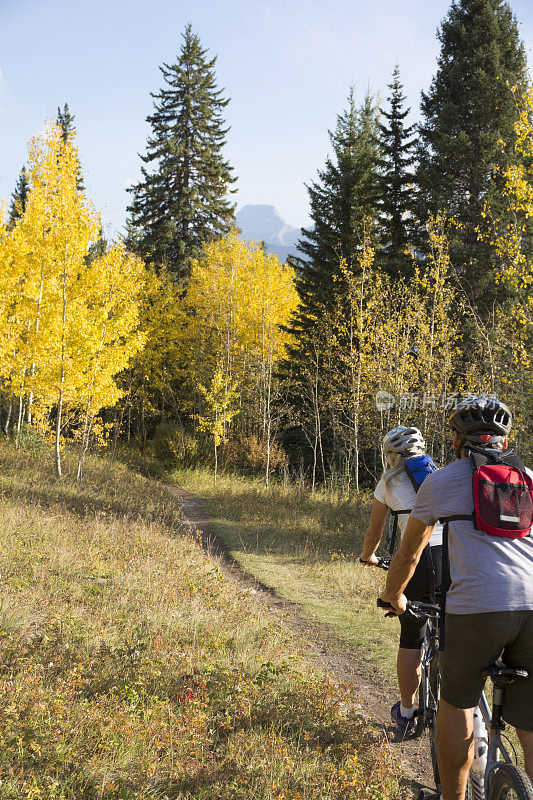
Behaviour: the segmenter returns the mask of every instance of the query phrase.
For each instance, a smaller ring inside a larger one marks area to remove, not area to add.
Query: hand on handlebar
[[[389,569],[391,558],[386,556],[384,557],[377,557],[373,555],[368,559],[363,559],[361,555],[359,558],[359,562],[365,565],[370,566],[374,566],[385,570]]]
[[[397,597],[393,597],[383,594],[378,598],[377,603],[378,607],[388,609],[386,616],[400,615],[406,611],[408,604],[407,599],[403,593]]]

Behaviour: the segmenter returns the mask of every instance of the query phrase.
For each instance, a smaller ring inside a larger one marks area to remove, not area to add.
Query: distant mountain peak
[[[283,261],[290,255],[296,255],[296,245],[300,237],[301,229],[288,225],[273,205],[265,204],[247,204],[236,213],[236,223],[241,232],[241,238],[248,241],[264,241],[270,251],[277,253]]]

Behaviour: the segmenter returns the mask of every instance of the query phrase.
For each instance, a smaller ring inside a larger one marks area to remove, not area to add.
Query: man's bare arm
[[[429,526],[410,515],[400,547],[391,562],[387,577],[385,589],[380,598],[391,604],[398,614],[405,610],[405,598],[403,593],[407,584],[413,575],[425,547],[430,540],[434,525]]]

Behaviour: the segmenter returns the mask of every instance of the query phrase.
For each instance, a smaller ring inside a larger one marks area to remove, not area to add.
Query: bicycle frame
[[[432,617],[428,618],[426,637],[423,648],[421,663],[422,668],[421,681],[423,687],[425,711],[431,710],[430,695],[431,691],[430,678],[430,666],[432,661],[438,657],[438,625]],[[433,698],[436,704],[436,699]]]
[[[494,685],[493,706],[496,710],[495,719],[492,718],[491,712],[484,691],[482,694],[479,707],[489,735],[489,744],[487,758],[487,764],[484,777],[484,786],[485,796],[489,797],[489,786],[490,774],[498,767],[498,752],[501,753],[504,762],[510,763],[514,763],[507,749],[502,741],[500,733],[502,724],[500,716],[503,694],[503,689]]]

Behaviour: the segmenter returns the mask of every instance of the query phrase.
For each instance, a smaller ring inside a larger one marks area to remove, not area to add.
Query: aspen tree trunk
[[[318,361],[318,352],[316,355],[315,376],[315,380],[313,390],[313,398],[315,413],[315,425],[316,435],[318,442],[318,446],[320,454],[323,479],[325,481],[326,474],[322,440],[321,419],[318,388],[318,370],[319,366]],[[314,477],[313,479],[313,485],[314,483]]]
[[[213,437],[214,445],[214,483],[217,483],[218,463],[217,437],[217,432],[218,427],[218,411],[215,407],[215,421]]]
[[[24,381],[20,392],[18,400],[18,416],[16,433],[15,442],[15,446],[18,450],[22,421],[23,417],[24,401],[23,395],[24,385]]]
[[[57,414],[55,438],[55,464],[57,477],[61,479],[62,475],[60,445],[61,425],[64,395],[65,373],[66,339],[66,269],[64,264],[63,270],[62,293],[62,300],[63,304],[62,311],[62,326],[61,349],[61,361],[60,388],[59,392]]]
[[[364,263],[363,266],[360,294],[359,297],[359,315],[358,326],[359,340],[357,344],[358,365],[356,381],[355,402],[354,425],[355,459],[355,475],[356,491],[359,492],[359,469],[360,455],[359,451],[360,447],[359,436],[360,402],[362,374],[362,365],[363,317],[364,287],[366,275]]]
[[[23,417],[24,399],[24,392],[26,384],[26,379],[27,369],[26,358],[25,358],[22,375],[22,380],[20,392],[19,397],[19,404],[17,426],[16,440],[15,445],[18,450],[19,440],[21,429]],[[31,328],[31,324],[32,323],[28,322],[27,331],[28,335]]]
[[[93,369],[93,373],[86,406],[84,421],[84,426],[81,439],[78,463],[77,472],[77,482],[80,482],[82,477],[83,461],[87,450],[90,432],[94,415],[90,414],[90,409],[92,401],[94,384],[94,371],[99,362],[100,357],[103,347],[107,330],[107,319],[104,324],[102,334]]]
[[[145,455],[144,454],[146,439],[145,412],[145,408],[144,385],[144,377],[143,379],[142,395],[141,406],[141,454]]]
[[[435,287],[433,295],[433,301],[431,314],[430,335],[430,345],[428,363],[427,380],[426,385],[427,387],[426,392],[429,398],[432,383],[434,343],[435,335],[435,321],[436,307],[438,300],[438,295],[441,276],[442,261],[442,242],[437,254],[437,273],[435,281]],[[424,412],[424,435],[427,429],[428,412],[427,402]]]
[[[40,321],[40,315],[42,303],[44,280],[44,268],[41,264],[41,271],[39,293],[37,307],[35,326],[35,334],[36,340],[39,331]],[[33,390],[30,388],[28,399],[27,419],[28,424],[31,424],[32,420]],[[36,364],[34,359],[31,364],[30,375],[30,380],[34,379]]]
[[[87,405],[84,423],[84,427],[80,447],[78,459],[77,472],[76,479],[79,484],[81,482],[83,474],[83,462],[88,448],[90,429],[91,429],[94,417],[89,414],[89,402]]]
[[[315,427],[315,436],[313,448],[313,460],[312,483],[312,493],[315,489],[316,473],[317,459],[318,435],[316,432],[316,424]]]
[[[13,396],[11,393],[6,418],[3,425],[3,431],[5,436],[9,436],[9,431],[12,412],[13,406]]]
[[[267,459],[265,477],[265,484],[268,488],[269,482],[270,459],[271,437],[271,395],[272,373],[272,354],[270,354],[270,361],[268,370],[267,387],[267,391],[265,400],[266,416],[267,455]]]

